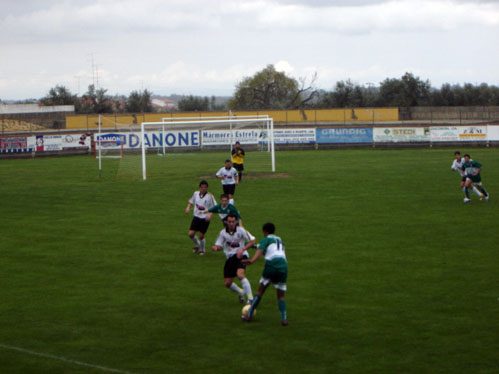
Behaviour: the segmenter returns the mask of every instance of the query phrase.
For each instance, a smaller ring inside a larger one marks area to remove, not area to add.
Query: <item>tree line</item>
[[[315,85],[316,74],[308,80],[304,78],[296,79],[288,76],[283,72],[278,72],[272,64],[250,77],[246,77],[236,85],[234,95],[224,102],[214,97],[187,95],[179,99],[177,110],[182,112],[203,111],[313,109],[369,107],[457,106],[499,106],[499,87],[494,85],[465,83],[464,85],[444,83],[440,88],[432,87],[429,80],[423,80],[408,72],[399,78],[387,78],[377,85],[373,84],[360,85],[349,79],[337,82],[331,90],[318,89]],[[132,91],[129,96],[119,95],[112,96],[107,94],[107,90],[90,85],[86,93],[80,96],[72,94],[65,86],[58,85],[49,90],[48,94],[37,102],[42,105],[75,105],[75,113],[86,114],[109,113],[132,113],[153,112],[152,93],[146,89],[141,91]]]

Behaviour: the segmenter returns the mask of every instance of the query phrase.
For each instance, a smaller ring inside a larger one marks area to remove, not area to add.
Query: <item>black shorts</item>
[[[210,222],[205,220],[206,219],[199,218],[195,216],[194,216],[191,222],[190,230],[197,231],[198,231],[204,234],[207,232]]]
[[[466,174],[465,176],[462,177],[462,182],[465,182],[467,178]]]
[[[234,195],[235,191],[236,184],[224,184],[226,185],[222,185],[224,194],[230,195]]]
[[[233,167],[238,171],[240,172],[244,170],[244,165],[242,164],[233,163]]]
[[[237,255],[233,255],[226,260],[224,267],[224,278],[235,278],[237,275],[237,270],[241,268],[245,269],[246,266],[240,261],[243,259],[247,259],[248,257],[247,255],[243,255],[242,259],[237,259]]]

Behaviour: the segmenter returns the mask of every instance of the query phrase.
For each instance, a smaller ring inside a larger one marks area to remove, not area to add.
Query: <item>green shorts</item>
[[[467,175],[467,178],[471,180],[473,184],[474,183],[479,183],[481,182],[481,178],[480,174],[474,176],[472,175]]]
[[[287,287],[286,288],[287,272],[288,268],[286,260],[275,260],[271,262],[266,262],[265,265],[260,282],[266,286],[271,282],[274,286],[274,287],[283,291],[286,291]]]

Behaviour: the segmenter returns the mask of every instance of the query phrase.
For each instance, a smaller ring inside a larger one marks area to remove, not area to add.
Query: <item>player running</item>
[[[466,176],[465,186],[468,188],[472,188],[474,193],[482,200],[484,197],[487,202],[489,201],[489,195],[485,189],[482,185],[481,178],[480,174],[482,169],[482,164],[479,163],[470,159],[470,155],[465,153],[464,158],[464,162],[462,168]]]
[[[249,280],[245,276],[245,266],[241,260],[249,258],[247,249],[253,246],[255,242],[255,238],[250,233],[240,226],[236,226],[237,217],[231,212],[227,217],[227,227],[220,231],[219,235],[215,244],[212,248],[213,251],[223,250],[226,256],[226,261],[224,267],[224,283],[227,288],[238,294],[240,303],[244,303],[244,296],[246,295],[249,303],[253,302],[253,296]],[[242,289],[237,286],[233,281],[236,276],[241,281]]]
[[[216,174],[217,178],[221,179],[223,189],[223,193],[227,194],[229,199],[229,204],[234,204],[233,196],[235,192],[236,185],[238,184],[239,180],[238,172],[232,165],[231,161],[227,159],[225,162],[225,166],[218,170]]]
[[[225,227],[227,225],[226,220],[228,215],[233,212],[237,219],[236,224],[242,226],[242,221],[241,216],[237,208],[233,205],[229,203],[228,194],[220,194],[221,203],[214,206],[208,210],[209,214],[206,216],[206,220],[210,222],[213,213],[218,213],[220,218]]]
[[[470,198],[469,189],[465,186],[466,176],[464,170],[462,170],[462,166],[464,162],[464,160],[461,156],[461,155],[460,151],[456,151],[454,155],[455,155],[455,158],[451,166],[451,170],[454,171],[458,171],[461,177],[461,185],[460,183],[461,188],[465,195],[464,202],[464,203],[468,203],[470,202]]]
[[[287,289],[286,283],[288,266],[285,253],[285,248],[281,238],[275,235],[275,225],[272,223],[265,223],[262,228],[264,237],[260,242],[257,248],[255,255],[249,260],[242,260],[245,264],[249,265],[255,262],[261,255],[265,255],[265,264],[262,276],[259,282],[259,287],[247,315],[242,317],[245,321],[250,321],[254,311],[259,304],[268,285],[272,283],[276,289],[278,301],[278,307],[281,317],[281,323],[284,327],[288,325],[286,308],[285,293]]]
[[[194,214],[188,234],[188,235],[195,244],[193,251],[195,253],[199,252],[200,256],[205,254],[205,245],[206,241],[204,237],[208,229],[210,222],[205,218],[208,214],[208,209],[216,205],[216,201],[212,194],[208,192],[208,184],[204,179],[199,183],[200,191],[195,191],[189,201],[184,214],[189,214],[190,207],[194,205]],[[199,238],[195,237],[197,232],[199,232]]]

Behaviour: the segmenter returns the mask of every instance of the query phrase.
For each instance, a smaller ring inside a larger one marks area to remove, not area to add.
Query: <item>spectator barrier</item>
[[[426,143],[430,145],[449,142],[455,143],[464,142],[479,142],[485,144],[492,142],[499,142],[499,125],[479,125],[473,126],[393,127],[305,128],[280,128],[274,130],[275,145],[336,144],[363,144],[368,145],[406,143]],[[66,151],[86,151],[91,152],[91,141],[98,141],[98,134],[93,134],[73,133],[75,134],[18,136],[0,136],[0,153],[29,153],[58,152],[62,154]],[[151,148],[162,147],[164,141],[167,148],[198,147],[207,147],[228,145],[231,138],[229,130],[197,130],[169,130],[164,133],[164,138],[161,131],[147,132],[145,137],[146,147]],[[101,133],[102,140],[110,140],[121,139],[125,150],[139,150],[141,146],[140,139],[140,132],[136,131],[122,132],[115,131]],[[266,129],[243,129],[234,131],[232,139],[237,140],[244,145],[252,145],[265,144],[268,137]],[[120,149],[122,145],[117,145],[113,148]]]

